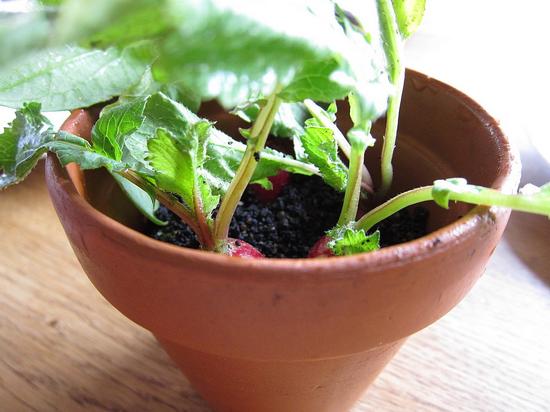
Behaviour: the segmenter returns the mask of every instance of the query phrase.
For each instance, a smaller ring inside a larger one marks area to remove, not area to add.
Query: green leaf
[[[337,99],[342,99],[349,93],[351,80],[346,80],[343,84],[333,78],[338,76],[341,71],[341,65],[334,59],[322,62],[310,61],[305,63],[303,67],[294,77],[291,83],[281,91],[280,97],[287,101],[295,102],[310,99],[327,103]]]
[[[343,256],[374,251],[380,249],[380,232],[378,231],[368,235],[363,229],[356,229],[349,225],[344,226],[339,226],[327,232],[327,236],[331,239],[327,245],[333,252],[337,256]]]
[[[244,144],[235,140],[221,132],[213,128],[212,135],[208,143],[207,152],[207,160],[205,164],[205,172],[204,176],[217,193],[221,195],[225,193],[237,170],[246,149]],[[270,148],[266,148],[259,155],[259,161],[254,172],[251,182],[265,185],[268,177],[274,175],[280,170],[284,170],[298,174],[310,175],[320,173],[315,166],[293,158]]]
[[[392,2],[401,36],[405,39],[414,33],[420,25],[424,15],[426,0],[392,0]]]
[[[292,139],[294,148],[294,154],[296,158],[302,161],[307,160],[300,138],[304,133],[305,120],[308,118],[308,112],[303,103],[281,103],[276,115],[271,129],[270,134],[274,136],[288,138]],[[235,108],[232,112],[248,122],[253,123],[256,119],[260,110],[260,102],[253,102]],[[248,137],[243,134],[246,139]]]
[[[153,178],[160,189],[169,192],[179,195],[187,206],[197,214],[201,213],[208,217],[217,205],[219,201],[219,196],[214,196],[202,174],[203,168],[206,157],[206,146],[210,131],[210,123],[201,121],[190,126],[184,135],[176,135],[164,129],[157,129],[155,137],[148,141],[149,155],[148,159],[155,172]]]
[[[206,0],[200,2],[178,1],[175,13],[179,22],[177,29],[162,42],[160,58],[156,67],[156,73],[161,80],[180,79],[199,92],[204,98],[217,97],[227,107],[233,107],[245,101],[267,96],[274,90],[277,83],[288,83],[295,71],[300,69],[306,61],[320,62],[329,59],[338,47],[336,40],[342,33],[334,18],[331,1],[319,0],[314,8],[309,1],[285,2],[285,13],[281,12],[279,3],[262,2]],[[324,27],[323,31],[311,31],[310,27]]]
[[[73,162],[77,163],[83,170],[102,168],[103,167],[112,172],[121,171],[128,169],[129,165],[111,158],[94,150],[88,141],[79,137],[63,131],[60,131],[55,137],[55,139],[47,143],[47,148],[51,151],[55,152],[58,158],[63,166]]]
[[[130,200],[142,214],[148,218],[152,222],[157,225],[166,225],[167,223],[160,220],[156,217],[155,212],[159,208],[159,203],[156,199],[153,194],[147,192],[134,184],[120,175],[112,172],[113,177]]]
[[[123,152],[124,140],[127,136],[136,131],[142,126],[144,120],[143,117],[146,101],[145,99],[137,99],[125,104],[114,105],[103,110],[99,119],[94,126],[92,132],[92,140],[95,150],[117,160],[121,160]]]
[[[52,137],[52,127],[49,121],[40,112],[40,103],[29,103],[24,105],[21,110],[16,111],[16,117],[12,122],[0,135],[0,189],[20,182],[28,175],[35,166],[41,156],[47,151],[46,144]]]
[[[435,203],[444,208],[447,209],[449,208],[449,201],[452,193],[480,192],[475,186],[468,184],[466,179],[462,178],[451,178],[444,180],[436,180],[433,187],[432,192],[433,199]]]
[[[96,47],[106,47],[112,45],[123,46],[138,40],[154,38],[170,28],[171,14],[165,5],[171,2],[159,0],[67,0],[63,6],[57,24],[54,38],[60,42],[68,42],[77,41],[81,44],[92,45]]]
[[[24,101],[39,101],[44,111],[67,110],[84,107],[107,100],[118,95],[139,81],[146,68],[146,64],[136,54],[136,49],[127,49],[120,51],[113,48],[105,50],[89,50],[73,46],[67,46],[54,49],[48,49],[28,55],[14,61],[0,69],[0,104],[10,107],[19,107]]]
[[[350,0],[338,0],[337,14],[348,40],[348,46],[344,51],[344,62],[342,70],[332,75],[332,79],[342,85],[348,85],[356,105],[356,115],[354,119],[355,128],[368,128],[368,124],[383,114],[387,107],[388,98],[394,91],[388,77],[388,70],[384,48],[384,42],[381,36],[380,25],[375,1],[361,2]]]
[[[309,161],[319,169],[321,176],[327,184],[339,191],[344,191],[346,187],[348,178],[348,173],[347,168],[338,156],[338,148],[332,130],[328,128],[320,126],[318,122],[314,119],[309,119],[306,123],[306,127],[304,135],[300,138],[306,155]]]
[[[308,117],[308,111],[302,103],[282,103],[279,107],[278,111],[274,119],[270,132],[272,136],[290,138],[296,135],[301,135],[304,130],[305,121]],[[256,120],[262,103],[257,101],[236,107],[232,112],[247,122],[252,123]]]

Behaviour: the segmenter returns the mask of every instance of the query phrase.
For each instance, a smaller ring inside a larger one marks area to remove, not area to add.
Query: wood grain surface
[[[210,409],[193,390],[149,333],[125,318],[106,302],[88,281],[72,252],[48,198],[41,166],[29,180],[0,194],[0,411],[171,411],[206,412]],[[358,404],[353,411],[550,411],[550,222],[545,218],[514,213],[504,237],[480,282],[461,304],[439,322],[412,337]],[[527,157],[527,177],[550,180],[550,170],[536,154]]]

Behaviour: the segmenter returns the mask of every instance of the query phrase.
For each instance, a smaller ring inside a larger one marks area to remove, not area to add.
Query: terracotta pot
[[[124,199],[118,195],[100,196],[115,186],[100,173],[86,174],[88,194],[95,208],[76,192],[75,187],[54,157],[47,158],[47,181],[52,200],[74,250],[89,278],[106,299],[133,321],[152,331],[198,392],[218,411],[256,412],[277,411],[323,412],[349,410],[408,337],[443,316],[461,300],[481,275],[506,225],[510,211],[496,208],[457,206],[448,211],[433,207],[430,222],[434,232],[415,241],[363,255],[323,259],[279,259],[247,260],[177,247],[154,240],[113,219],[109,214],[133,227],[140,227],[135,213],[123,208]],[[401,134],[396,157],[397,190],[429,183],[438,177],[463,176],[471,182],[511,191],[518,187],[519,165],[496,121],[468,97],[448,86],[421,74],[408,71],[401,120]],[[75,132],[75,121],[91,128],[94,118],[88,113],[81,111],[64,124],[66,130]]]

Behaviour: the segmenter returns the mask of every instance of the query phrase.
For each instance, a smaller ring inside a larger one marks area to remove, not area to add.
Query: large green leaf
[[[350,91],[350,84],[352,80],[347,81],[342,84],[332,77],[337,77],[341,69],[340,64],[334,59],[322,62],[310,61],[306,62],[294,77],[291,83],[284,88],[280,94],[282,98],[288,101],[302,101],[309,98],[315,101],[328,102],[344,98]]]
[[[162,42],[160,58],[157,67],[157,74],[164,79],[179,78],[200,92],[205,98],[217,97],[229,108],[245,101],[269,95],[278,83],[288,83],[295,72],[301,68],[306,61],[325,61],[335,54],[337,37],[343,37],[341,30],[334,18],[332,2],[325,0],[318,0],[315,5],[308,1],[285,2],[284,13],[278,3],[265,1],[253,2],[245,1],[208,0],[200,2],[184,1],[177,2],[176,14],[178,22],[177,29]],[[311,27],[323,27],[323,31],[312,31]]]
[[[39,159],[47,150],[46,145],[52,138],[52,130],[50,122],[40,112],[40,104],[36,103],[30,103],[24,105],[22,109],[16,112],[16,117],[13,121],[0,135],[0,190],[10,185],[18,183],[26,177],[34,167]]]
[[[0,105],[17,108],[27,101],[39,101],[44,111],[67,110],[87,106],[107,100],[121,93],[139,80],[147,67],[134,48],[121,51],[112,48],[105,50],[90,50],[74,46],[67,46],[54,49],[48,49],[24,56],[14,61],[0,69]]]
[[[82,44],[104,47],[112,45],[123,46],[133,42],[155,37],[168,29],[171,19],[171,12],[165,7],[171,2],[163,0],[67,0],[61,9],[59,18],[57,23],[54,37],[57,42],[67,42],[78,41]]]

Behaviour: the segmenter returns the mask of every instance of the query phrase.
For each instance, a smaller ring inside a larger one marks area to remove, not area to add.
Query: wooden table
[[[88,281],[72,252],[49,200],[40,167],[28,181],[0,194],[0,411],[171,411],[204,412],[209,410],[149,333],[126,319],[105,301]],[[484,276],[463,302],[441,321],[412,337],[363,398],[353,411],[549,411],[550,404],[550,223],[546,218],[515,214]],[[535,152],[525,152],[529,180],[550,179],[550,169]]]

